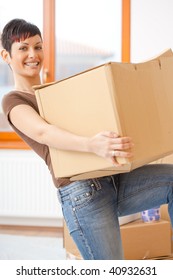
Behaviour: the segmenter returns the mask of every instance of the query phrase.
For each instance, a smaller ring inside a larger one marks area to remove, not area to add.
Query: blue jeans
[[[172,225],[173,225],[173,165],[161,165],[157,164],[155,165],[149,165],[142,167],[130,172],[101,178],[77,181],[59,189],[58,194],[62,207],[63,214],[70,233],[76,244],[83,258],[87,260],[119,260],[124,259],[118,217],[140,212],[164,204],[168,204],[168,209]]]

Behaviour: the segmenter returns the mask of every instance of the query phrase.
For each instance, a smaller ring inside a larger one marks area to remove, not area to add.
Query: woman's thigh
[[[132,172],[121,174],[119,175],[118,192],[118,215],[121,216],[127,215],[138,212],[168,203],[168,207],[170,216],[173,224],[173,165],[168,164],[154,164],[152,165],[147,165],[132,171]]]
[[[123,259],[122,247],[120,233],[119,223],[117,215],[117,193],[116,186],[111,177],[107,177],[105,178],[75,182],[70,185],[59,190],[60,202],[61,200],[63,214],[71,235],[78,247],[84,259]]]

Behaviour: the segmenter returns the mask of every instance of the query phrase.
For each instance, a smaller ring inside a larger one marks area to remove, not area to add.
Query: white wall
[[[53,184],[51,176],[47,167],[44,163],[42,159],[31,150],[0,150],[0,224],[32,225],[51,226],[62,226],[62,216],[61,207],[57,197],[57,190]]]
[[[173,0],[131,0],[131,62],[137,62],[151,58],[157,55],[166,49],[171,48],[173,49]]]

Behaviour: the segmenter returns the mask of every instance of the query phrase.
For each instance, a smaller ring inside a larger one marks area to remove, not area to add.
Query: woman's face
[[[29,78],[38,76],[42,67],[43,63],[44,56],[43,51],[43,45],[42,40],[39,35],[35,35],[35,36],[24,39],[26,40],[22,40],[19,42],[14,42],[12,45],[11,51],[11,55],[9,59],[9,63],[15,75],[23,76]]]

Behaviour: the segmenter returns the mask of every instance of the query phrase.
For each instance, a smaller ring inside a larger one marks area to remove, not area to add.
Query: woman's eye
[[[36,50],[42,50],[42,46],[38,46],[37,45]]]
[[[18,49],[23,51],[27,49],[26,47],[21,47]]]

